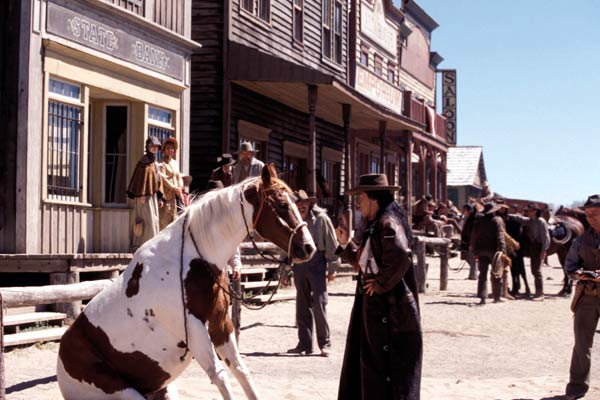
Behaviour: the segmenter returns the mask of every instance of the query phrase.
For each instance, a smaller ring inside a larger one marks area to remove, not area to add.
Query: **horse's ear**
[[[263,167],[262,171],[261,176],[263,187],[267,189],[270,188],[272,180],[271,170],[270,168],[273,164],[266,165],[266,163]]]

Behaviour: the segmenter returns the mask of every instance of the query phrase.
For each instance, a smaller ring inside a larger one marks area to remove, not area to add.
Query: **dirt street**
[[[551,257],[549,266],[544,267],[546,300],[542,303],[523,300],[477,306],[478,300],[474,297],[476,282],[467,280],[468,265],[461,269],[461,261],[456,258],[451,260],[449,291],[439,293],[439,258],[428,258],[430,266],[427,295],[420,297],[425,341],[422,399],[535,399],[552,398],[563,393],[567,378],[573,338],[570,300],[553,296],[560,288],[562,274],[556,257]],[[258,311],[242,311],[241,351],[264,399],[336,399],[349,313],[352,305],[355,282],[345,278],[331,284],[328,311],[334,350],[329,358],[317,356],[289,356],[284,352],[295,345],[297,340],[294,325],[294,302],[279,303]],[[5,355],[8,400],[53,400],[61,398],[55,376],[57,343],[11,351]],[[195,363],[178,380],[181,399],[220,399],[218,392]],[[596,344],[592,356],[592,387],[587,398],[600,400],[600,344]],[[234,382],[235,393],[244,398],[241,388]]]

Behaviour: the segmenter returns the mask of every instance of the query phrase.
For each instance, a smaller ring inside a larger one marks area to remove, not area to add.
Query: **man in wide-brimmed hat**
[[[213,170],[211,176],[211,181],[221,181],[224,187],[227,187],[231,185],[233,180],[232,167],[235,163],[231,154],[225,153],[218,157],[217,160],[218,167]]]
[[[527,216],[513,215],[509,215],[508,219],[518,221],[523,227],[526,234],[527,243],[525,247],[530,259],[532,276],[534,276],[535,292],[533,300],[544,300],[543,280],[541,266],[551,242],[549,234],[548,225],[545,219],[541,217],[542,210],[538,203],[530,202],[526,209]]]
[[[475,220],[470,237],[470,243],[469,248],[478,261],[479,274],[477,294],[480,299],[480,304],[485,304],[487,297],[487,279],[489,267],[497,252],[506,253],[506,246],[504,232],[504,224],[500,217],[495,214],[501,209],[501,206],[493,202],[485,203],[481,216]],[[494,302],[501,302],[501,288],[502,280],[490,272],[490,277]]]
[[[422,356],[422,337],[416,283],[411,255],[412,231],[408,225],[405,213],[394,200],[394,195],[400,187],[388,184],[386,174],[369,174],[360,176],[358,185],[346,192],[357,197],[356,202],[362,218],[356,237],[360,237],[360,241],[350,240],[347,230],[342,226],[337,228],[338,239],[343,248],[338,251],[342,259],[357,266],[359,273],[357,288],[348,331],[346,347],[339,388],[338,399],[418,399],[420,391]]]
[[[239,149],[236,153],[238,156],[238,162],[233,171],[233,184],[238,183],[250,177],[260,176],[264,163],[256,158],[257,151],[251,142],[242,142]]]
[[[296,321],[298,333],[298,343],[296,347],[289,349],[287,353],[308,354],[313,353],[313,316],[316,329],[317,343],[321,351],[321,356],[328,356],[331,345],[329,327],[326,315],[327,293],[327,280],[332,281],[335,277],[336,271],[340,264],[339,258],[336,254],[338,243],[333,225],[326,211],[316,205],[316,197],[308,196],[304,190],[294,192],[295,201],[302,218],[306,223],[317,247],[317,252],[309,261],[293,265],[293,273],[296,290]]]
[[[590,195],[583,207],[590,226],[585,232],[574,241],[570,249],[565,262],[565,268],[571,277],[578,280],[572,304],[572,308],[574,312],[574,329],[575,343],[573,349],[570,370],[570,378],[566,390],[567,399],[575,399],[584,397],[588,390],[590,383],[591,353],[595,332],[598,328],[598,322],[600,315],[600,194]]]

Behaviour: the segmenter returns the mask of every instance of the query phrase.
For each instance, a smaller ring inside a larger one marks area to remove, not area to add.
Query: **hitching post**
[[[4,309],[4,305],[2,295],[0,291],[0,400],[5,400],[5,373],[4,362],[4,327],[3,323]]]

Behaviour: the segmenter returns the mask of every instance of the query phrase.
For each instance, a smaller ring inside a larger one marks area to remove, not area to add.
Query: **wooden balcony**
[[[100,0],[129,11],[142,17],[147,18],[160,25],[168,29],[181,35],[184,33],[184,26],[185,0]]]
[[[404,115],[414,121],[422,125],[425,132],[432,134],[432,122],[430,119],[427,107],[423,102],[412,98],[411,92],[405,92],[404,103]],[[445,141],[447,141],[447,134],[446,117],[436,113],[435,116],[436,137]]]

